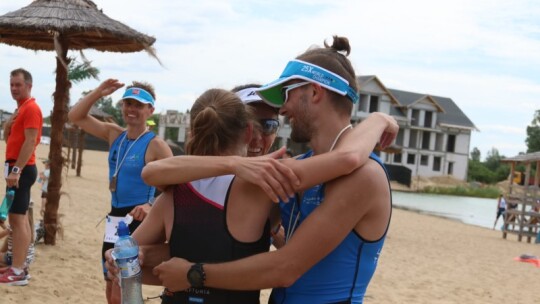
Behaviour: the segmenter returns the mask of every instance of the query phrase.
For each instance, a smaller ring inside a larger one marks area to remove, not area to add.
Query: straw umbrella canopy
[[[67,68],[69,61],[67,54],[68,50],[94,49],[99,51],[122,52],[136,52],[144,50],[157,59],[152,46],[156,39],[143,34],[123,24],[108,17],[90,0],[35,0],[29,5],[18,10],[0,16],[0,43],[36,50],[55,51],[57,63],[53,113],[51,119],[51,142],[49,156],[51,168],[46,209],[44,219],[46,232],[45,243],[54,245],[58,228],[58,212],[61,184],[61,176],[63,160],[62,153],[63,127],[67,120],[70,84],[67,73]]]

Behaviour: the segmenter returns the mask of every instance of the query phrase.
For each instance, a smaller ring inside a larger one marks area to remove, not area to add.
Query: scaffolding
[[[533,238],[538,239],[540,231],[540,190],[539,186],[540,174],[540,152],[535,152],[501,160],[501,162],[506,162],[510,164],[509,186],[506,197],[507,205],[507,210],[505,216],[505,222],[503,228],[503,238],[506,239],[508,234],[514,234],[518,236],[518,241],[522,241],[523,237],[527,237],[527,242],[530,243]],[[520,164],[524,164],[526,168],[521,184],[515,180],[516,166]],[[535,173],[532,177],[532,171],[533,163],[536,167]]]

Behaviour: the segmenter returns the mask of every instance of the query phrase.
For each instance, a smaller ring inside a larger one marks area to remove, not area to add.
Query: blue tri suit
[[[131,207],[149,202],[154,196],[155,188],[144,183],[141,177],[142,170],[145,165],[145,155],[150,142],[156,135],[152,132],[146,132],[135,144],[135,140],[126,138],[127,132],[125,131],[116,138],[111,147],[109,154],[109,182],[115,171],[116,163],[124,160],[120,168],[117,178],[116,191],[111,193],[112,199],[112,208],[118,208]],[[118,146],[122,143],[122,147]]]
[[[145,204],[154,198],[155,188],[144,183],[141,176],[142,170],[145,165],[145,158],[148,147],[150,143],[155,137],[154,132],[147,132],[140,137],[137,141],[127,138],[127,131],[124,131],[114,140],[109,151],[108,164],[109,162],[109,180],[110,182],[115,171],[117,162],[121,162],[117,178],[116,187],[116,191],[111,192],[111,210],[108,215],[110,217],[124,217],[133,210],[136,206]],[[114,243],[104,240],[102,247],[102,263],[105,280],[108,280],[105,265],[105,258],[104,253],[109,249],[114,248]],[[134,232],[141,222],[136,220],[129,224],[130,233]]]
[[[287,288],[274,288],[269,303],[277,304],[306,303],[314,304],[319,303],[362,303],[368,285],[375,271],[380,253],[383,246],[387,230],[381,238],[375,241],[364,240],[354,229],[346,237],[336,248],[299,278],[293,285]],[[300,204],[298,196],[286,203],[280,202],[282,222],[286,235],[290,228],[298,227],[315,208],[323,203],[325,184],[319,184],[305,191]],[[380,159],[373,152],[369,157],[377,162],[385,169]],[[314,152],[310,151],[297,159],[304,159],[312,156]],[[296,227],[294,224],[300,208],[300,215]],[[363,186],[359,185],[359,190]],[[391,204],[391,200],[387,203]]]

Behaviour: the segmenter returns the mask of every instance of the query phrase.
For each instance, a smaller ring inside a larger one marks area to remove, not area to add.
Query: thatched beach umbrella
[[[46,231],[45,243],[54,245],[56,238],[59,201],[60,197],[62,165],[63,161],[62,151],[63,128],[67,118],[70,83],[67,76],[67,68],[69,61],[67,54],[68,50],[74,50],[93,49],[101,51],[122,52],[136,52],[145,50],[155,57],[155,53],[150,46],[155,42],[154,38],[140,33],[123,24],[108,17],[90,0],[36,0],[29,5],[16,11],[0,16],[0,43],[36,50],[56,51],[57,56],[56,85],[54,96],[54,105],[51,120],[51,142],[49,156],[51,163],[51,170],[48,188],[48,202],[45,213],[44,219]]]

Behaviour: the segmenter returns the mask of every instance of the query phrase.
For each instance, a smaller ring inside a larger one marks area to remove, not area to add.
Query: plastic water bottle
[[[0,220],[4,222],[7,218],[9,211],[10,208],[13,202],[15,191],[12,189],[8,189],[0,207]]]
[[[118,225],[117,232],[119,237],[114,246],[113,255],[120,270],[121,302],[123,304],[143,304],[141,282],[141,269],[138,258],[139,248],[137,243],[130,235],[129,229],[127,225],[124,221],[120,221]]]

